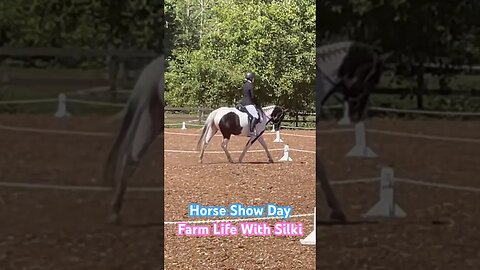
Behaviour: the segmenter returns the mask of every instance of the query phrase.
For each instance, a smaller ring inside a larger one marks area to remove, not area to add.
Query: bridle
[[[268,118],[267,122],[265,124],[265,128],[271,121],[273,124],[273,117],[268,116],[264,111],[265,110],[261,109],[262,112],[265,117]],[[265,131],[265,129],[262,131],[253,139],[251,143],[253,144]],[[281,119],[284,115],[285,114],[283,110],[282,109],[282,113],[278,119]],[[272,110],[272,114],[273,113],[274,107]]]
[[[370,68],[369,72],[362,81],[363,85],[363,91],[359,95],[355,96],[350,96],[343,92],[344,97],[343,101],[348,100],[348,101],[357,103],[368,95],[367,83],[375,74],[377,70],[378,60],[378,55],[375,53],[373,53],[373,60],[371,63],[365,64],[357,69],[356,73],[366,68]],[[332,79],[319,69],[319,71],[322,75],[322,77],[326,78],[329,83],[331,84],[332,88],[323,99],[321,102],[321,107],[323,112],[323,106],[325,102],[329,99],[331,95],[338,91],[339,87],[343,87],[350,88],[357,82],[354,82],[349,86],[345,84],[345,79],[342,78],[337,84]],[[333,96],[336,97],[338,101],[338,96]]]
[[[263,114],[267,119],[268,117],[267,123],[266,121],[265,125],[269,125],[267,124],[271,122],[273,123],[273,117],[267,115],[263,110],[263,109],[261,110]],[[277,118],[281,118],[285,114],[283,110],[282,109],[282,114]],[[273,112],[274,108],[273,110],[272,108],[272,114]]]

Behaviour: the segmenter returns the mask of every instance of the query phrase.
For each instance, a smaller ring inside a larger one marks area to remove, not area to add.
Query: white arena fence
[[[392,217],[397,218],[406,216],[405,211],[396,203],[394,189],[395,183],[401,183],[453,190],[455,191],[480,193],[480,187],[469,187],[407,179],[394,177],[393,168],[383,168],[380,178],[352,179],[340,181],[332,181],[332,185],[341,185],[380,182],[379,200],[370,210],[365,213],[364,217]],[[366,130],[364,123],[357,123],[353,129],[334,129],[319,131],[319,134],[345,133],[355,131],[355,145],[346,156],[377,157],[366,145],[365,133],[370,133],[428,140],[437,140],[464,143],[480,143],[480,139],[472,138],[462,138],[439,136],[373,129]],[[66,99],[65,95],[61,94],[58,99],[20,100],[12,101],[0,101],[0,104],[24,104],[58,102],[59,106],[54,116],[59,117],[69,116],[66,106],[66,102],[104,106],[124,107],[120,104],[74,99]],[[58,185],[32,183],[0,182],[0,187],[11,188],[40,189],[82,191],[111,191],[113,188],[96,186]],[[75,136],[113,137],[110,133],[45,129],[0,125],[0,130],[16,132],[27,132]],[[403,110],[374,107],[369,110],[389,112],[460,116],[480,116],[480,113]],[[207,223],[225,221],[235,222],[239,221],[267,219],[275,218],[265,218],[233,219],[223,220],[171,221],[166,221],[164,225],[174,225],[181,222],[192,223]],[[129,187],[128,192],[163,192],[163,187]],[[309,245],[315,245],[315,235],[316,225],[313,230],[306,238],[301,240],[302,244]],[[192,150],[184,150],[166,149],[165,153],[197,153]],[[200,134],[176,132],[165,132],[165,134],[188,136],[197,136]],[[291,215],[292,218],[314,217],[315,225],[315,210],[314,213]],[[311,138],[315,138],[316,136],[288,133],[281,133],[285,136],[293,136]],[[315,151],[291,148],[288,150],[315,154]],[[339,125],[350,125],[349,120],[345,119],[347,107],[344,114],[344,118]],[[166,124],[165,126],[176,126],[181,125],[186,128],[186,122],[175,124]],[[285,148],[276,148],[271,151],[285,151]],[[206,153],[224,153],[221,151],[206,151]],[[201,126],[189,122],[188,126]],[[264,151],[262,150],[250,150],[254,151]]]
[[[62,117],[69,116],[67,105],[68,103],[110,107],[123,108],[126,104],[108,102],[96,101],[73,98],[68,98],[65,94],[61,93],[57,98],[36,99],[26,100],[0,100],[0,105],[13,105],[43,103],[58,103],[57,111],[55,114],[56,117]],[[380,107],[369,107],[370,111],[386,112],[406,114],[436,115],[439,116],[461,116],[478,117],[480,116],[480,112],[465,112],[443,111],[412,110],[408,109],[399,109]],[[348,107],[345,103],[343,106],[339,105],[328,106],[324,106],[324,109],[344,109],[344,118],[339,123],[339,125],[346,125],[350,124],[349,120],[345,118],[348,111]],[[289,127],[291,126],[283,128],[313,130],[316,128],[300,127]],[[71,94],[75,96],[84,92],[81,91]],[[199,124],[190,123],[189,126],[200,126]],[[131,91],[117,91],[121,93],[128,93]],[[314,113],[309,113],[309,115],[313,116],[317,115]],[[173,126],[178,124],[168,124]]]
[[[446,189],[454,191],[480,193],[480,187],[470,187],[436,183],[394,177],[394,173],[392,168],[386,167],[381,170],[381,176],[373,178],[353,179],[337,181],[331,181],[332,185],[368,184],[369,183],[380,182],[379,197],[377,203],[366,212],[362,217],[369,218],[403,218],[407,216],[406,212],[397,204],[395,199],[396,195],[394,190],[396,183],[401,183]],[[49,190],[80,191],[90,191],[98,192],[113,191],[113,189],[108,187],[90,186],[58,185],[29,183],[4,182],[0,182],[0,187],[15,188]],[[212,219],[200,220],[169,221],[165,221],[163,225],[177,225],[178,223],[197,224],[203,224],[219,222],[239,222],[261,220],[277,220],[281,217],[254,217],[252,218]],[[303,218],[309,218],[313,215],[313,231],[300,241],[302,245],[316,245],[316,208],[313,213],[297,214],[289,216],[294,219]],[[126,192],[162,192],[165,190],[160,187],[128,187]]]

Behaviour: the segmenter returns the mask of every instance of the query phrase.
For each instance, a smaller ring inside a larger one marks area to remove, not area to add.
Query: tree
[[[257,73],[257,96],[264,103],[276,103],[292,109],[313,109],[315,97],[314,91],[315,81],[315,2],[308,0],[276,1],[257,1],[253,6],[252,1],[217,0],[200,30],[199,48],[186,47],[174,48],[166,77],[167,86],[166,99],[170,104],[178,106],[187,105],[219,106],[220,104],[233,105],[240,97],[240,89],[244,74],[248,71]]]
[[[2,45],[36,47],[75,47],[98,48],[120,47],[127,48],[144,48],[161,51],[164,31],[163,1],[155,0],[148,1],[124,0],[113,1],[91,0],[78,1],[68,0],[5,0],[0,2],[0,32],[3,38]]]
[[[381,46],[383,49],[396,51],[394,60],[398,63],[397,75],[401,78],[410,78],[416,80],[417,108],[423,108],[422,94],[426,91],[424,78],[427,64],[437,63],[444,67],[430,70],[431,73],[441,76],[451,76],[453,70],[447,68],[447,64],[471,64],[480,60],[479,41],[480,22],[477,17],[480,12],[480,2],[471,0],[454,1],[412,0],[389,0],[380,2],[369,0],[345,0],[341,1],[322,1],[323,7],[319,8],[323,35],[319,35],[319,43],[331,39],[333,33],[339,33],[343,37]]]

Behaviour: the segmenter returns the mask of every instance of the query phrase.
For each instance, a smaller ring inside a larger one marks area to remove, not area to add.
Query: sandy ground
[[[480,193],[476,193],[400,183],[396,191],[397,202],[407,213],[407,217],[400,220],[387,220],[374,224],[340,225],[336,226],[318,225],[317,230],[317,245],[319,260],[315,261],[315,248],[299,245],[300,237],[208,237],[200,238],[175,236],[175,225],[160,225],[162,195],[157,192],[128,192],[123,216],[125,224],[116,228],[106,223],[111,192],[48,190],[0,187],[0,269],[163,269],[163,260],[158,255],[161,251],[161,231],[165,233],[165,269],[313,269],[315,264],[323,269],[480,269]],[[261,152],[248,153],[244,164],[228,164],[224,154],[207,153],[203,164],[198,164],[196,153],[165,152],[165,221],[187,220],[187,205],[191,202],[200,202],[207,205],[223,205],[234,202],[255,205],[270,203],[293,206],[293,214],[312,213],[315,202],[313,154],[291,150],[292,163],[265,164],[266,156]],[[115,129],[111,119],[92,116],[59,120],[49,116],[0,115],[0,125],[48,129],[102,132],[103,136],[67,135],[0,130],[0,182],[101,186],[101,167],[111,143],[108,133]],[[353,143],[353,132],[322,134],[320,149],[331,179],[340,180],[379,176],[381,168],[388,165],[394,167],[397,177],[462,186],[480,187],[480,144],[395,136],[368,132],[368,145],[380,156],[375,159],[345,158]],[[443,120],[408,121],[386,120],[370,120],[366,129],[395,131],[430,135],[480,139],[480,121],[458,122]],[[378,200],[378,183],[333,186],[350,220],[358,220]],[[161,147],[157,141],[152,148],[130,186],[157,186],[161,178]],[[169,133],[199,134],[197,129],[180,130],[166,129],[165,150],[194,150],[197,137]],[[285,134],[315,136],[311,131],[282,131],[284,140],[292,149],[315,150],[315,138],[289,136]],[[241,149],[246,139],[234,137],[229,147],[233,151]],[[308,234],[313,224],[310,216],[290,220],[304,222]],[[328,213],[322,200],[317,211],[326,222]],[[266,139],[270,149],[282,148],[283,144],[273,143],[273,134]],[[206,150],[221,151],[219,137]],[[333,123],[322,124],[322,131],[337,128]],[[282,151],[272,151],[275,161],[282,156]],[[232,153],[235,160],[240,153]]]

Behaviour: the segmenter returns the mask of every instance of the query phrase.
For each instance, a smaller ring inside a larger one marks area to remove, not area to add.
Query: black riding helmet
[[[252,72],[248,72],[245,77],[247,80],[252,81],[254,80],[255,76],[256,75]]]

